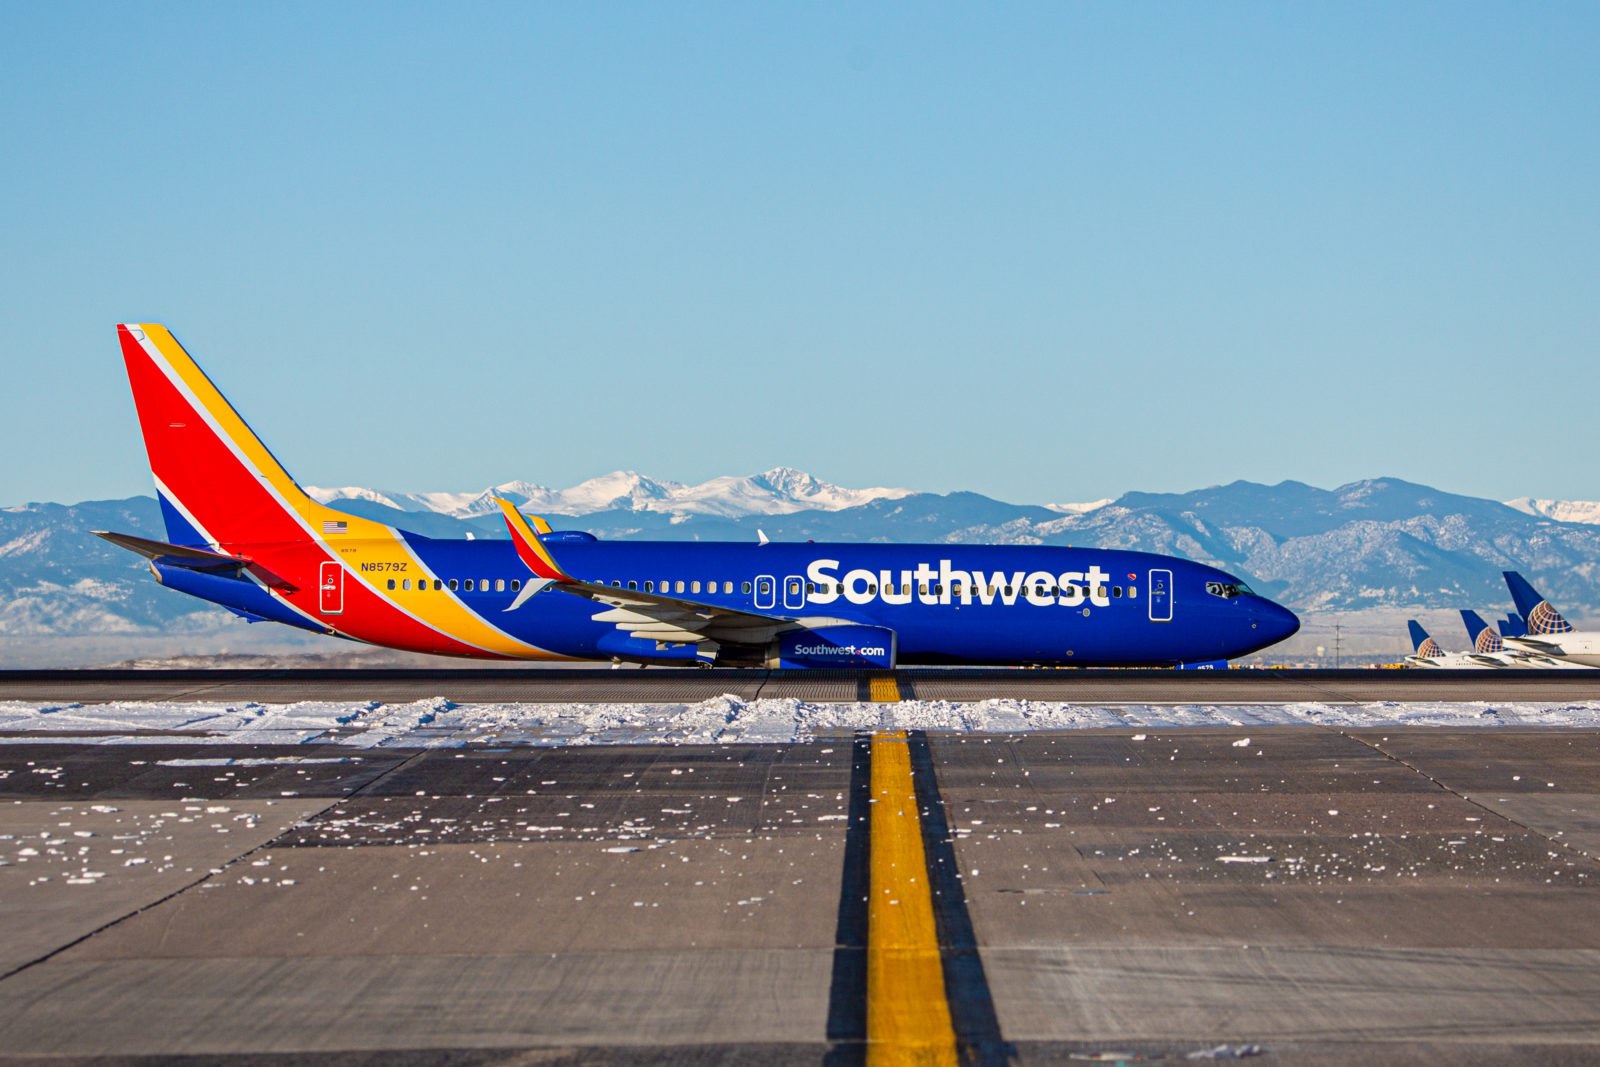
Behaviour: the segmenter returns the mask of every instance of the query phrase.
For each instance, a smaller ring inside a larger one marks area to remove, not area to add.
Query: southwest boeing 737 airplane
[[[582,532],[561,531],[501,500],[509,540],[433,539],[320,505],[303,492],[165,326],[124,323],[118,333],[163,515],[167,542],[102,531],[99,536],[147,557],[156,580],[254,621],[274,621],[325,634],[424,653],[497,659],[566,659],[730,666],[891,668],[898,664],[1051,665],[1173,665],[1238,658],[1284,639],[1299,629],[1297,617],[1218,569],[1182,559],[1139,552],[1063,547],[788,543],[606,542]]]

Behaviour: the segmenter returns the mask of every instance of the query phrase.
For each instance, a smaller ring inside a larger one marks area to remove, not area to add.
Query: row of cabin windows
[[[659,582],[648,580],[642,582],[643,592],[659,592],[664,594],[677,593],[702,593],[702,582],[697,580],[663,580]],[[615,588],[624,588],[636,591],[640,590],[642,584],[637,580],[629,580],[625,583],[620,580],[612,580],[609,584]],[[718,594],[719,581],[714,580],[704,582],[704,593],[709,594]],[[720,593],[732,595],[734,589],[734,582],[725,580],[720,582]],[[752,591],[751,582],[742,582],[741,593],[748,594]],[[603,579],[599,584],[606,584]]]
[[[462,580],[450,579],[446,582],[438,579],[431,580],[431,590],[438,591],[446,587],[453,591],[489,591],[504,592],[509,588],[513,592],[520,591],[522,584],[520,580],[490,579],[486,578],[470,579]],[[411,579],[391,579],[387,579],[387,589],[392,591],[398,588],[403,591],[413,590],[413,583]],[[419,591],[426,591],[430,587],[428,579],[417,579],[414,588]]]

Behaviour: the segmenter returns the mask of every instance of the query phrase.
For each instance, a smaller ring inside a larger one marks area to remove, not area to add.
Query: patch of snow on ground
[[[406,703],[312,701],[289,704],[174,702],[79,704],[0,702],[0,728],[12,743],[70,738],[96,743],[227,743],[296,744],[317,741],[361,747],[455,747],[470,743],[542,745],[788,743],[859,731],[900,729],[963,733],[1005,733],[1102,728],[1247,727],[1298,725],[1341,727],[1404,726],[1529,726],[1600,727],[1600,703],[1418,703],[1209,705],[1104,705],[1000,699],[979,702],[815,703],[792,699],[745,700],[727,694],[694,704],[457,704],[441,697]]]

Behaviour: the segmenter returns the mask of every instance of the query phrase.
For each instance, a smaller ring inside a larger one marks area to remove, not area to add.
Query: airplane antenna
[[[758,528],[757,532],[758,534],[758,544],[763,546],[769,544],[770,542],[768,537],[762,529]]]

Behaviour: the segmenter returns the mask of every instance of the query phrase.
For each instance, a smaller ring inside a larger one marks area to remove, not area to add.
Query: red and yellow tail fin
[[[320,523],[337,524],[350,518],[314,502],[299,486],[223,396],[167,328],[158,324],[121,324],[118,334],[169,536],[174,543],[220,545],[305,540]]]

